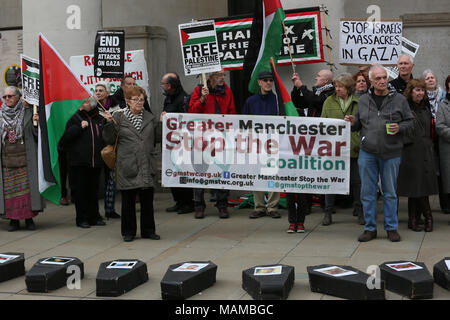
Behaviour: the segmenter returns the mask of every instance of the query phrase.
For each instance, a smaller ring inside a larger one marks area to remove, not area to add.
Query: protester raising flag
[[[275,65],[273,59],[270,59],[270,63],[273,75],[275,88],[278,101],[278,109],[280,115],[293,116],[299,116],[298,112],[293,103],[289,94],[279,76],[276,70]]]
[[[255,56],[246,57],[244,63],[244,71],[253,66],[251,78],[249,82],[248,89],[251,93],[255,94],[259,90],[259,86],[257,80],[259,73],[263,71],[271,71],[270,60],[272,58],[277,62],[280,52],[282,44],[283,28],[283,22],[285,15],[280,0],[259,0],[262,4],[262,11],[260,8],[260,3],[257,3],[253,24],[251,31],[251,37],[249,47],[247,51],[247,56],[253,52],[259,52],[257,57]]]
[[[59,204],[61,195],[60,180],[57,145],[65,130],[66,123],[70,118],[79,108],[84,100],[89,98],[90,94],[87,88],[82,84],[59,54],[42,34],[39,34],[39,43],[40,76],[39,121],[38,155],[39,177],[39,190],[42,196],[55,204]]]

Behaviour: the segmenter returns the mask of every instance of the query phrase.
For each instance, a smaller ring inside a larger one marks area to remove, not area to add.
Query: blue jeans
[[[363,207],[365,223],[365,230],[371,231],[375,231],[377,227],[377,201],[378,179],[380,175],[383,194],[384,216],[384,228],[386,231],[397,230],[398,226],[397,206],[398,206],[396,190],[397,188],[397,179],[401,157],[397,157],[388,159],[383,159],[372,154],[360,150],[359,155],[358,162],[361,181],[361,200]]]

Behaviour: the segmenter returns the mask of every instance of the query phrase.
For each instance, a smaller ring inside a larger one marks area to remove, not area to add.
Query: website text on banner
[[[162,183],[164,187],[181,187],[286,192],[334,194],[349,194],[350,143],[350,123],[338,119],[229,115],[180,114],[167,113],[163,118]]]

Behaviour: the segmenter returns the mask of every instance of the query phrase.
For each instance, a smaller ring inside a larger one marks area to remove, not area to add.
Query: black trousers
[[[213,189],[216,193],[217,198],[216,205],[217,208],[226,208],[228,204],[228,200],[227,200],[229,192],[228,190],[217,189]],[[205,209],[206,208],[206,204],[204,198],[204,189],[195,189],[193,190],[194,196],[194,207],[197,208]]]
[[[67,180],[68,178],[69,185],[71,192],[71,198],[74,199],[74,192],[73,179],[71,173],[71,171],[68,164],[67,153],[59,150],[58,153],[58,160],[60,172],[61,188],[61,197],[66,198],[67,198]]]
[[[142,237],[148,236],[155,233],[154,208],[153,209],[154,189],[152,188],[146,188],[144,189],[140,189],[122,190],[122,200],[121,223],[121,232],[122,236],[136,236],[137,229],[136,216],[136,197],[138,194],[141,208],[140,213],[140,228]]]
[[[175,201],[177,205],[182,206],[193,206],[193,189],[191,188],[171,188],[171,192]]]
[[[286,193],[287,206],[288,212],[288,220],[290,224],[304,223],[307,210],[308,206],[308,200],[309,194],[295,193]]]
[[[76,219],[77,224],[81,222],[87,222],[90,224],[95,224],[100,217],[98,201],[99,195],[99,187],[101,168],[96,168],[76,166],[72,166],[70,169],[72,174],[73,184],[76,191],[75,201]]]

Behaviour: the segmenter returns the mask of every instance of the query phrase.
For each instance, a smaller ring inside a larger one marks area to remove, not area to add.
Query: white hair
[[[425,70],[424,70],[423,74],[423,78],[425,79],[428,73],[434,74],[432,75],[436,78],[435,74],[431,69],[427,69]]]
[[[413,63],[414,65],[414,59],[411,55],[404,53],[405,54],[401,54],[399,57],[399,58],[404,56],[408,57],[412,65]]]
[[[4,91],[5,93],[6,91],[7,90],[12,91],[15,93],[13,94],[20,97],[22,95],[21,92],[18,87],[14,86],[9,86],[5,88]]]
[[[372,74],[374,69],[379,69],[377,68],[383,69],[386,73],[387,75],[387,71],[381,64],[376,63],[372,64],[372,65],[369,70],[369,79],[372,80],[373,80],[372,78]]]
[[[110,92],[110,83],[108,82],[99,82],[95,85],[95,89],[98,86],[103,86],[108,93]]]

